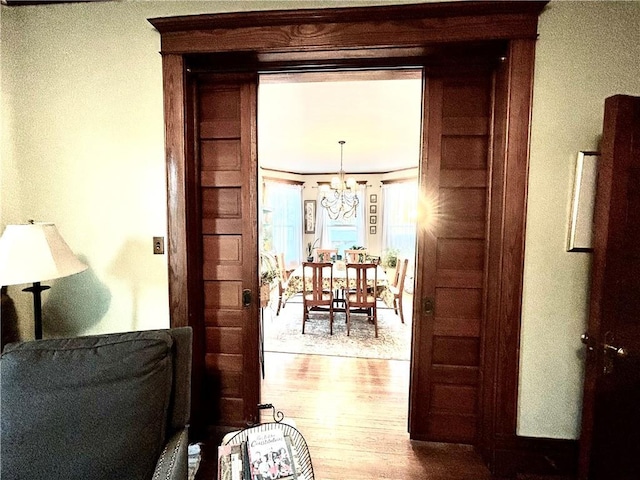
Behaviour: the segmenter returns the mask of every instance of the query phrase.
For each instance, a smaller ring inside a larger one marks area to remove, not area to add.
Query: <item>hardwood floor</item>
[[[315,480],[371,480],[375,479],[468,480],[488,480],[492,477],[478,456],[470,446],[410,441],[407,431],[409,361],[400,361],[266,352],[265,357],[265,378],[262,382],[262,403],[270,403],[285,414],[285,419],[292,419],[307,441],[312,458]],[[207,445],[197,480],[211,480],[215,478],[216,457],[214,445]],[[272,421],[271,410],[263,412],[262,422]]]
[[[266,372],[262,387],[262,403],[271,403],[289,418],[293,419],[308,443],[314,467],[315,479],[322,480],[418,479],[435,480],[489,479],[491,475],[471,447],[409,441],[407,422],[409,374],[409,362],[356,358],[268,353],[265,357]],[[266,413],[263,422],[269,419]]]

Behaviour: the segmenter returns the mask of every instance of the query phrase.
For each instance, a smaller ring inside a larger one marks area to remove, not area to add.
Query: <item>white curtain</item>
[[[302,199],[302,185],[265,181],[265,197],[267,201],[267,206],[271,209],[272,247],[274,251],[284,253],[286,265],[297,265],[303,260],[303,237],[302,228],[303,222]]]
[[[328,230],[329,216],[328,218],[327,210],[320,204],[323,196],[321,188],[318,188],[316,222],[316,237],[318,241],[317,247],[325,249],[332,248],[330,242],[330,238]]]
[[[358,184],[357,193],[359,199],[359,203],[357,207],[356,218],[357,239],[357,244],[361,246],[366,246],[367,234],[366,236],[367,219],[365,207],[366,203],[366,184]]]
[[[396,248],[401,256],[412,258],[415,252],[416,218],[418,195],[417,181],[411,181],[387,184],[383,184],[381,196],[382,200],[382,251]]]

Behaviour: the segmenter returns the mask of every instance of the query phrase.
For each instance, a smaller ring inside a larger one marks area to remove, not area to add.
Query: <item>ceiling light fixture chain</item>
[[[343,167],[343,149],[346,142],[340,139],[340,169],[338,175],[331,180],[330,186],[322,185],[322,194],[321,205],[325,208],[330,219],[334,220],[342,218],[344,219],[357,216],[357,207],[359,203],[359,199],[356,192],[357,182],[352,178],[347,179]]]

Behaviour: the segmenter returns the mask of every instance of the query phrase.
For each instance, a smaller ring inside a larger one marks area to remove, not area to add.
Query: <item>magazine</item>
[[[278,429],[269,430],[249,433],[247,437],[247,450],[251,480],[297,480],[291,453],[282,431]]]
[[[246,477],[244,453],[244,445],[223,445],[218,447],[218,480],[244,480],[248,477]]]

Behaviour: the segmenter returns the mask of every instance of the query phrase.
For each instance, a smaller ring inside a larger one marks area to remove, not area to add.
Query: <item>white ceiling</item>
[[[293,74],[261,76],[258,97],[258,155],[260,165],[264,168],[297,173],[335,173],[340,167],[340,140],[344,140],[344,168],[347,173],[385,172],[418,166],[420,151],[421,95],[421,77],[419,71],[387,71],[383,72],[360,72],[325,74]]]

